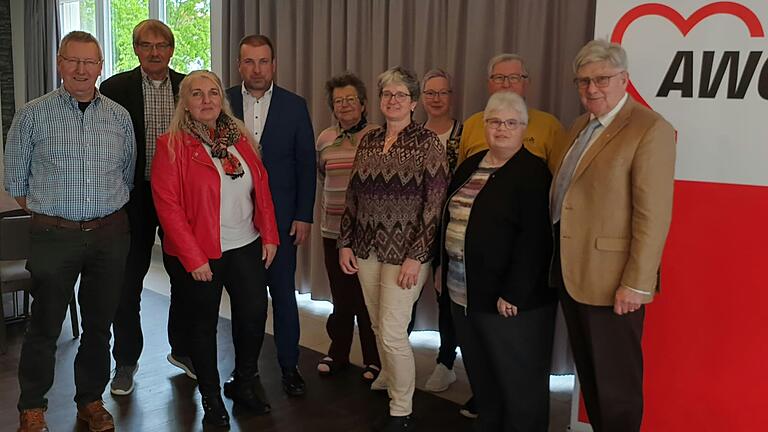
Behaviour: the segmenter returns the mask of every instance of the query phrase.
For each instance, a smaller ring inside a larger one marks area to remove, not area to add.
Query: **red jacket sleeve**
[[[173,156],[170,150],[167,133],[157,138],[156,152],[154,156],[151,171],[151,185],[154,202],[159,221],[164,233],[163,242],[163,249],[170,255],[178,257],[185,269],[190,272],[208,262],[208,258],[199,245],[188,222],[184,208],[183,181],[182,174],[183,150],[182,138],[177,138]]]

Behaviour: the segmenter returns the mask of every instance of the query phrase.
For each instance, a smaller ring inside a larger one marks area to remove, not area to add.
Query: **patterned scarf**
[[[211,131],[208,126],[191,118],[189,112],[187,112],[184,128],[208,146],[210,147],[212,156],[219,159],[226,175],[234,179],[244,176],[244,171],[241,163],[236,156],[228,151],[227,147],[234,145],[241,137],[241,133],[234,121],[226,115],[222,114],[217,118],[215,130]]]
[[[349,139],[354,148],[357,144],[354,139],[354,135],[364,129],[367,125],[367,120],[364,113],[362,114],[361,119],[357,124],[352,127],[348,129],[341,129],[341,126],[339,124],[339,128],[341,131],[332,144],[334,146],[339,146],[345,139]]]

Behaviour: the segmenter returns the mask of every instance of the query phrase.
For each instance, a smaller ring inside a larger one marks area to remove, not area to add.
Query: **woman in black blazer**
[[[478,408],[481,431],[547,431],[549,415],[549,377],[555,314],[556,294],[547,284],[548,265],[551,257],[552,237],[548,213],[548,192],[552,178],[544,161],[533,155],[522,146],[527,120],[527,109],[524,101],[517,94],[495,93],[489,100],[484,113],[486,140],[490,149],[470,157],[459,166],[451,183],[442,219],[440,288],[448,291],[460,347]]]

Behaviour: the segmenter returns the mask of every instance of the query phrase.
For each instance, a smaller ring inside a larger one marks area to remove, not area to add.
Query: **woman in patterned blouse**
[[[412,413],[412,398],[415,386],[415,363],[407,332],[412,309],[430,270],[430,263],[433,258],[440,215],[445,196],[449,174],[445,151],[436,134],[411,120],[420,94],[420,84],[414,73],[397,66],[382,73],[378,80],[381,110],[386,120],[385,128],[371,131],[360,141],[347,191],[345,210],[341,222],[341,233],[338,241],[340,263],[343,273],[358,274],[378,345],[383,367],[378,379],[371,385],[373,389],[388,389],[390,398],[389,415],[380,426],[385,431],[407,431],[413,429]]]
[[[333,300],[333,312],[329,315],[326,327],[331,343],[327,355],[320,360],[317,368],[320,375],[332,375],[348,366],[356,317],[359,333],[364,366],[363,379],[373,381],[378,375],[381,365],[375,339],[357,275],[344,274],[339,267],[337,244],[341,217],[344,211],[346,191],[358,143],[365,134],[379,126],[366,123],[366,89],[364,84],[355,74],[345,73],[331,78],[325,86],[328,103],[338,124],[323,130],[317,138],[318,168],[322,191],[320,203],[321,215],[321,227],[326,268]]]

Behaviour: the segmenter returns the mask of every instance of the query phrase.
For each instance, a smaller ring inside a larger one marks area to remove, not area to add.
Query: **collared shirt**
[[[269,88],[261,98],[256,98],[250,95],[243,82],[241,85],[241,89],[243,96],[243,105],[244,121],[248,130],[252,132],[257,140],[261,140],[269,109],[274,86],[274,82],[272,82]]]
[[[120,209],[127,203],[132,186],[136,157],[134,132],[130,116],[123,107],[96,91],[95,98],[83,113],[79,108],[77,100],[62,87],[28,103],[18,111],[9,130],[5,158],[5,188],[13,197],[26,197],[29,209],[34,212],[76,221],[83,221],[106,216]]]
[[[609,126],[626,103],[629,95],[626,93],[616,106],[609,112],[597,118],[600,124],[600,125],[593,133],[586,147],[582,153],[577,164],[578,165],[591,146]],[[590,117],[590,121],[596,117],[592,114]]]
[[[175,109],[175,102],[170,78],[168,73],[162,81],[153,80],[141,68],[142,80],[142,88],[144,104],[144,110],[146,158],[144,177],[148,181],[150,178],[151,166],[153,157],[156,149],[156,138],[167,131],[169,125]]]

